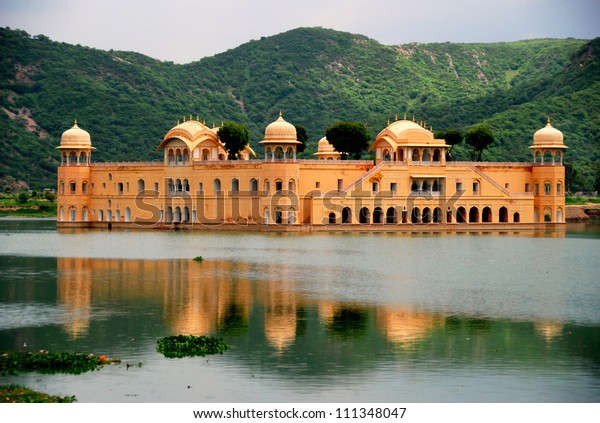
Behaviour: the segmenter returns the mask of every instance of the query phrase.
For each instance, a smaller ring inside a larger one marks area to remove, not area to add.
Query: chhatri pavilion
[[[459,162],[447,160],[449,147],[443,139],[436,139],[432,131],[407,118],[389,123],[376,137],[369,150],[374,153],[375,160],[341,160],[342,155],[324,138],[318,142],[318,151],[312,160],[296,158],[298,142],[295,127],[281,116],[267,126],[261,144],[265,155],[261,160],[249,146],[241,152],[241,160],[229,160],[228,153],[218,136],[218,128],[211,128],[191,117],[168,131],[157,147],[164,155],[163,162],[97,163],[91,160],[93,148],[90,134],[76,124],[62,134],[60,145],[61,161],[58,171],[58,227],[125,227],[129,228],[228,229],[309,231],[326,230],[399,230],[436,225],[452,228],[520,227],[564,223],[565,213],[563,152],[566,148],[562,133],[549,123],[533,135],[532,162],[518,163],[490,162]]]

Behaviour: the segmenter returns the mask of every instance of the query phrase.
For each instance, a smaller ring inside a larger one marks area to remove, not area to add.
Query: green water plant
[[[75,396],[53,396],[18,385],[12,384],[10,385],[6,385],[0,386],[0,403],[71,403],[76,401]]]
[[[197,256],[192,259],[197,262],[201,262],[203,261],[203,257],[201,256]]]
[[[223,340],[209,336],[178,335],[176,336],[168,336],[157,341],[157,351],[166,357],[171,358],[176,358],[202,356],[217,354],[221,354],[230,348]]]
[[[84,372],[95,370],[101,366],[121,362],[116,358],[109,358],[103,355],[62,352],[54,353],[43,350],[38,352],[6,352],[0,354],[0,372],[5,373],[14,374],[22,372],[57,373],[80,374]]]

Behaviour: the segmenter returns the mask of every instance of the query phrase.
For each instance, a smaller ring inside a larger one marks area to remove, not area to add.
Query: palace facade
[[[191,117],[169,130],[157,149],[164,152],[163,162],[97,163],[91,161],[93,148],[90,135],[76,124],[61,135],[61,164],[58,170],[58,227],[103,227],[205,229],[306,230],[392,230],[439,225],[451,228],[461,225],[482,228],[564,223],[565,212],[563,152],[566,148],[562,133],[549,123],[534,134],[531,147],[533,161],[525,163],[484,162],[457,162],[447,160],[449,145],[413,120],[402,119],[388,124],[376,137],[369,150],[375,153],[375,160],[340,160],[341,156],[325,138],[320,140],[315,160],[296,159],[298,142],[295,127],[281,116],[266,127],[263,141],[264,158],[259,160],[249,146],[241,154],[242,160],[230,160],[224,145],[217,136],[218,128],[211,128]]]

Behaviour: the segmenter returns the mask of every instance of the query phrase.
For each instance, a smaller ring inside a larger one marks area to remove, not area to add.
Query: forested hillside
[[[92,136],[95,161],[131,161],[160,159],[155,149],[166,132],[184,115],[198,116],[209,125],[229,121],[245,124],[251,131],[252,146],[257,150],[265,128],[282,111],[287,121],[307,128],[310,139],[303,157],[311,157],[327,126],[341,120],[357,120],[366,123],[373,138],[394,116],[413,115],[436,130],[464,129],[482,122],[491,128],[498,141],[484,153],[483,160],[529,160],[532,136],[550,117],[554,126],[564,132],[568,158],[575,172],[572,188],[591,190],[594,183],[594,162],[600,162],[600,40],[534,40],[508,43],[474,44],[439,43],[386,46],[363,36],[317,28],[302,28],[247,43],[229,51],[185,65],[163,62],[132,52],[104,51],[66,44],[6,28],[0,30],[0,137],[1,141],[0,176],[4,187],[22,181],[34,188],[54,187],[60,136],[76,119]],[[469,159],[468,147],[458,146],[455,158]]]

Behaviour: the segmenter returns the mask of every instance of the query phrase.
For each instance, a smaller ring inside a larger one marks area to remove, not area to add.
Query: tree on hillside
[[[297,140],[301,142],[303,144],[298,144],[297,147],[297,152],[300,153],[304,151],[306,147],[306,145],[308,141],[308,135],[306,130],[303,126],[299,125],[295,125],[296,130],[297,134]]]
[[[346,153],[355,159],[359,159],[362,153],[368,146],[370,138],[368,134],[366,126],[360,122],[339,122],[332,125],[327,128],[325,134],[328,141],[338,152]]]
[[[464,135],[461,131],[454,129],[448,129],[450,130],[437,132],[435,135],[435,138],[440,139],[444,139],[447,145],[450,145],[450,149],[448,150],[448,154],[451,158],[452,149],[457,145],[461,143],[464,139]]]
[[[483,125],[479,125],[468,129],[465,136],[465,142],[473,147],[473,156],[476,161],[481,161],[483,150],[495,141],[493,134],[490,129]]]
[[[228,151],[230,160],[236,160],[239,158],[239,154],[250,141],[250,133],[246,126],[231,122],[227,122],[218,130],[217,135],[221,141],[225,144],[225,149]]]

